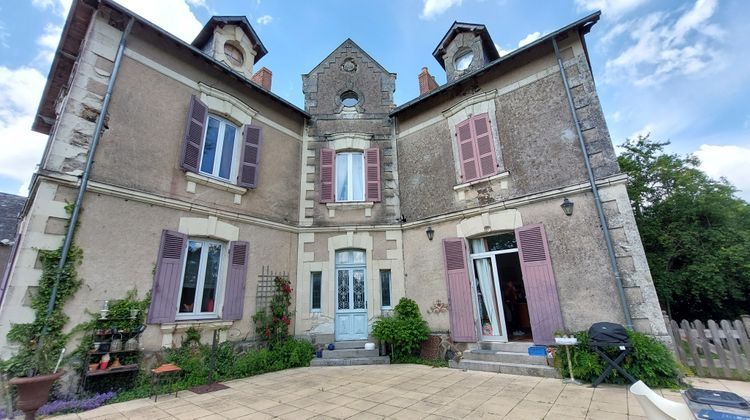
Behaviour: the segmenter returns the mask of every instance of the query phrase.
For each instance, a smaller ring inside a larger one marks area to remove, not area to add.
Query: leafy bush
[[[680,386],[681,368],[669,349],[662,343],[647,335],[632,331],[627,331],[633,347],[631,353],[626,357],[621,365],[625,370],[637,379],[641,380],[650,387],[673,388]],[[574,376],[578,379],[587,382],[592,382],[601,374],[608,364],[588,346],[589,338],[587,332],[583,331],[575,334],[579,344],[570,348]],[[556,352],[555,361],[555,366],[563,377],[568,377],[569,373],[566,355],[564,349]],[[614,370],[613,373],[605,379],[604,383],[626,384],[627,380]],[[613,359],[619,351],[615,348],[607,352]]]
[[[420,348],[421,343],[425,341],[429,335],[429,329],[426,322],[422,317],[418,306],[415,301],[404,297],[400,299],[399,303],[395,306],[394,311],[395,315],[391,317],[382,318],[374,323],[372,335],[382,342],[390,344],[392,349],[392,356],[395,361],[407,358]]]
[[[252,317],[259,339],[266,341],[271,346],[286,340],[289,335],[288,330],[294,313],[289,309],[291,305],[291,295],[292,291],[291,284],[288,278],[280,277],[274,279],[275,287],[275,291],[269,306],[260,310]]]

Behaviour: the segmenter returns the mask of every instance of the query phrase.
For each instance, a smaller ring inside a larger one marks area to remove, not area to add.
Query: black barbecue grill
[[[609,376],[614,368],[628,380],[632,384],[638,381],[620,366],[625,357],[631,352],[633,348],[628,337],[627,332],[623,326],[618,324],[606,322],[600,322],[592,325],[588,331],[589,337],[589,345],[591,349],[606,361],[608,365],[599,377],[593,382],[592,387],[596,387]],[[614,348],[619,349],[619,354],[613,359],[605,352]]]

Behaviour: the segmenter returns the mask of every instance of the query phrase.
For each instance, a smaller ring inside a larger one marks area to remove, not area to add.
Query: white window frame
[[[187,264],[187,257],[184,259],[181,273],[179,290],[177,302],[176,315],[176,320],[220,319],[223,304],[224,290],[226,281],[228,254],[229,247],[227,243],[203,238],[189,238],[186,242],[186,248],[191,241],[203,243],[196,287],[194,307],[193,312],[180,312],[180,305],[185,276],[185,272]],[[220,245],[222,249],[220,253],[219,271],[217,275],[217,280],[216,293],[214,301],[214,310],[211,312],[196,312],[202,305],[203,287],[204,289],[206,264],[208,255],[207,249],[210,244]]]
[[[209,113],[204,128],[199,164],[199,173],[206,176],[226,182],[236,184],[238,179],[240,145],[242,138],[241,127],[229,120],[221,117],[215,114]],[[206,140],[209,124],[211,117],[219,122],[219,129],[217,135],[217,147],[214,159],[213,172],[206,172],[202,170],[203,157],[205,152]],[[231,125],[235,130],[235,136],[230,166],[230,173],[229,178],[224,178],[219,175],[221,157],[223,152],[224,142],[223,142],[226,125]]]
[[[321,312],[322,303],[323,299],[322,290],[323,275],[322,271],[311,271],[310,274],[310,312],[317,313]],[[317,274],[320,278],[320,285],[319,283],[320,288],[319,293],[320,297],[319,308],[313,308],[313,304],[314,288],[313,277]]]
[[[335,202],[365,202],[366,198],[366,181],[365,177],[366,173],[366,164],[363,150],[358,150],[356,151],[348,151],[336,152],[335,160],[336,164],[335,169]],[[359,155],[362,161],[362,199],[355,199],[351,198],[353,195],[353,184],[350,180],[353,180],[353,173],[352,156]],[[347,195],[348,199],[343,199],[338,196],[339,186],[339,173],[338,156],[341,155],[347,155],[347,179],[351,182],[348,182]]]
[[[392,276],[392,269],[381,269],[378,273],[379,280],[380,284],[380,289],[381,299],[380,301],[382,310],[391,310],[393,307],[393,294],[392,289],[393,285]],[[388,288],[390,305],[386,306],[382,305],[383,299],[382,276],[382,272],[388,272],[388,282],[389,286]]]

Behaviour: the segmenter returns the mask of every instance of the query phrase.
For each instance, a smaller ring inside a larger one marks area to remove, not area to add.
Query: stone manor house
[[[71,327],[83,321],[106,300],[116,300],[135,287],[141,297],[151,291],[152,301],[142,345],[151,350],[175,344],[184,330],[194,325],[206,332],[228,328],[252,339],[260,278],[265,269],[288,273],[294,292],[293,334],[323,343],[366,340],[375,320],[389,314],[402,296],[416,300],[432,331],[450,338],[459,349],[518,351],[517,359],[493,361],[490,369],[513,372],[534,363],[522,357],[530,344],[552,344],[555,331],[587,329],[595,321],[614,321],[659,337],[667,334],[626,190],[626,176],[620,172],[595,87],[585,38],[600,17],[597,12],[500,58],[485,25],[454,22],[432,52],[448,81],[440,86],[424,67],[418,77],[420,96],[400,106],[392,102],[397,78],[349,38],[303,76],[304,110],[272,93],[272,71],[257,66],[268,52],[245,16],[213,16],[190,45],[110,0],[74,0],[32,129],[50,135],[22,215],[15,248],[1,285],[0,352],[5,357],[15,349],[5,338],[12,323],[29,322],[34,315],[28,303],[41,275],[38,250],[59,248],[66,232],[66,203],[75,201],[89,154],[95,153],[74,241],[85,253],[78,273],[85,283],[65,308]],[[103,130],[94,151],[95,128],[110,84],[115,87],[104,111]],[[476,367],[468,352],[460,366]]]

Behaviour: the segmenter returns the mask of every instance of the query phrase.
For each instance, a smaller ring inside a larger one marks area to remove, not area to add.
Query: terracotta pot
[[[11,379],[9,383],[16,386],[17,390],[17,408],[24,412],[26,420],[34,419],[36,411],[47,402],[50,390],[54,382],[60,378],[64,373],[64,371],[58,371],[57,373],[30,377],[19,377]]]
[[[89,364],[89,371],[91,371],[92,372],[97,370],[99,366],[99,363],[93,363]]]

